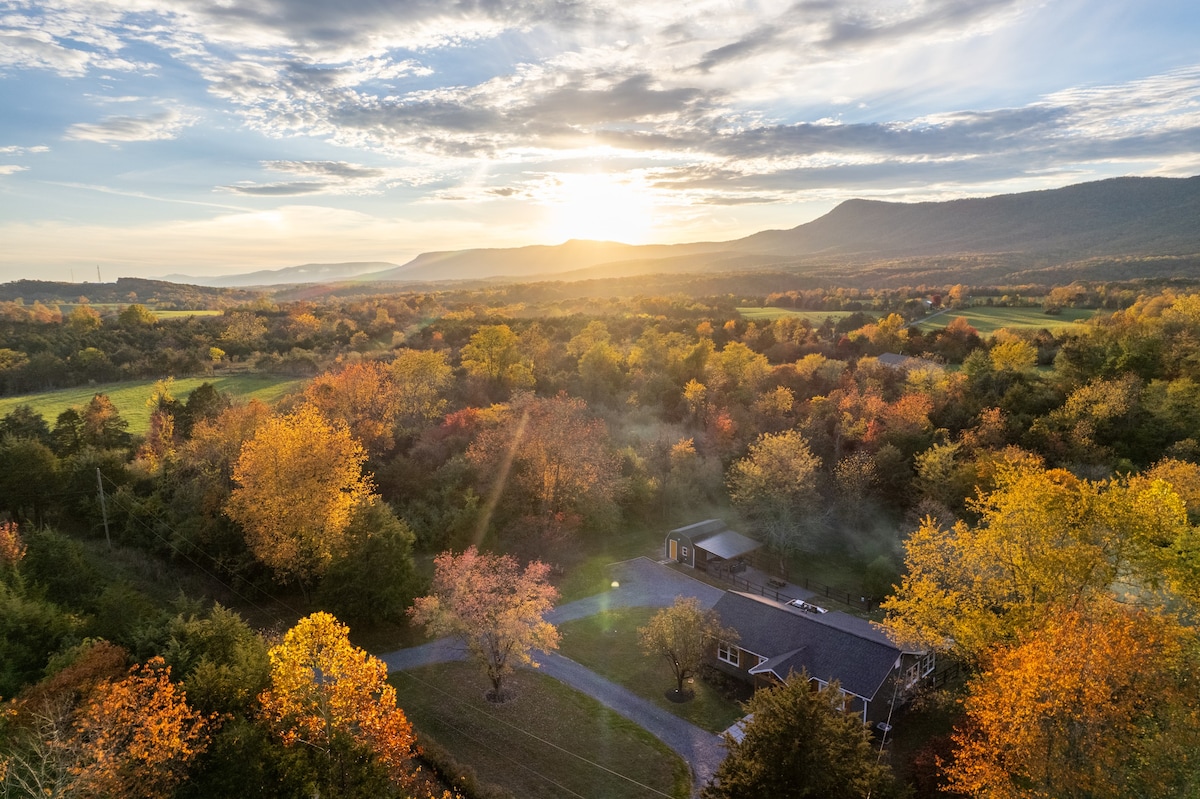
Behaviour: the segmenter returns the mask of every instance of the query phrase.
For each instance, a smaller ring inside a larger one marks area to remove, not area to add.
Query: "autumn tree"
[[[746,706],[748,720],[744,722],[742,740],[724,735],[728,753],[701,794],[704,799],[760,799],[765,796],[786,799],[865,799],[888,782],[887,767],[879,764],[870,744],[869,733],[859,714],[842,712],[845,699],[835,681],[814,691],[807,674],[792,674],[784,684],[757,690]]]
[[[745,457],[733,463],[727,475],[727,483],[732,501],[780,557],[781,568],[791,553],[809,544],[815,530],[813,524],[818,496],[816,482],[821,461],[810,449],[807,441],[796,429],[777,434],[762,434],[750,447]]]
[[[718,616],[711,610],[703,610],[695,597],[677,597],[673,605],[657,612],[644,627],[638,629],[641,648],[647,655],[663,657],[670,666],[676,679],[676,696],[685,696],[684,681],[695,675],[704,662],[709,649],[719,640],[732,643],[738,639],[737,631],[722,627]]]
[[[287,746],[318,753],[326,765],[315,774],[324,783],[322,793],[347,790],[356,784],[360,789],[371,779],[371,768],[362,769],[363,755],[383,772],[393,786],[411,785],[415,770],[412,759],[418,752],[409,720],[396,704],[396,692],[387,681],[387,665],[349,642],[349,629],[328,613],[319,612],[300,620],[269,653],[271,667],[270,686],[259,698],[262,716]]]
[[[567,530],[589,516],[603,518],[620,490],[618,461],[611,451],[607,429],[603,421],[591,416],[583,400],[562,394],[549,399],[521,393],[497,416],[495,422],[481,430],[467,450],[467,458],[481,475],[481,493],[506,496],[533,521]]]
[[[232,474],[236,485],[225,506],[226,514],[243,527],[250,550],[284,582],[297,580],[304,584],[323,573],[334,557],[345,549],[345,535],[354,507],[371,495],[371,482],[361,473],[366,453],[345,427],[331,425],[312,406],[303,406],[290,415],[268,419],[242,448]]]
[[[128,423],[120,414],[107,395],[96,393],[80,413],[81,426],[80,439],[83,444],[105,449],[121,448],[129,445],[131,437],[128,433]]]
[[[1001,648],[987,658],[985,672],[971,682],[965,703],[966,721],[954,734],[958,748],[947,768],[950,789],[965,795],[1012,799],[1051,797],[1066,799],[1118,799],[1131,796],[1192,796],[1200,789],[1200,780],[1191,761],[1200,743],[1200,718],[1196,713],[1194,632],[1163,616],[1106,602],[1088,612],[1073,610],[1053,618],[1018,644]]]
[[[447,362],[445,353],[434,350],[418,350],[406,349],[398,351],[390,366],[390,376],[396,387],[398,405],[397,418],[399,431],[404,434],[411,434],[417,431],[421,425],[438,418],[445,410],[446,404],[445,393],[453,383],[453,371]]]
[[[533,386],[534,380],[531,366],[520,351],[517,335],[506,325],[482,325],[461,350],[461,363],[471,377],[476,378],[492,388],[527,388]]]
[[[409,613],[414,623],[421,625],[433,636],[453,636],[462,640],[473,657],[480,662],[492,686],[488,699],[494,702],[504,702],[508,697],[503,688],[505,678],[518,665],[536,666],[532,653],[536,651],[548,652],[557,648],[560,633],[544,617],[552,608],[559,592],[548,582],[549,565],[535,560],[522,569],[514,557],[480,552],[472,546],[459,556],[447,551],[437,557],[431,595],[416,599]]]
[[[305,390],[305,400],[319,410],[327,420],[345,425],[368,452],[376,455],[385,453],[395,446],[394,434],[399,411],[400,396],[388,367],[381,363],[368,361],[346,365],[339,371],[325,373],[313,379]]]
[[[993,646],[1018,640],[1024,633],[1039,629],[1064,610],[1083,610],[1109,597],[1118,579],[1127,587],[1150,593],[1162,587],[1194,600],[1197,586],[1196,562],[1200,541],[1188,522],[1184,502],[1161,480],[1094,482],[1081,480],[1062,470],[1045,470],[1027,460],[997,464],[997,489],[971,504],[980,521],[972,526],[960,521],[949,529],[928,518],[906,541],[906,572],[897,593],[883,603],[888,628],[899,641],[953,651],[972,660],[978,660]]]
[[[76,718],[74,739],[77,756],[70,770],[78,795],[86,797],[120,796],[153,799],[171,797],[173,788],[186,777],[188,764],[206,748],[212,720],[202,716],[188,706],[184,693],[170,680],[170,669],[157,656],[142,666],[135,666],[124,680],[99,685]]]

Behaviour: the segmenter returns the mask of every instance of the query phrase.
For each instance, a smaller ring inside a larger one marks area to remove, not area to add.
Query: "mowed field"
[[[28,404],[53,426],[58,415],[69,408],[85,406],[97,392],[106,394],[124,419],[129,422],[129,432],[136,435],[144,434],[149,426],[150,409],[147,405],[156,380],[142,380],[107,384],[99,384],[18,396],[0,398],[0,416],[4,416],[19,405]],[[255,398],[271,405],[285,395],[299,389],[306,380],[263,375],[232,375],[228,376],[192,377],[177,379],[172,383],[172,394],[183,402],[191,392],[206,381],[222,392],[242,401]]]
[[[1015,307],[973,306],[968,308],[939,312],[914,326],[925,332],[944,328],[957,317],[965,317],[970,325],[977,329],[980,335],[986,337],[1003,328],[1014,329],[1056,329],[1086,323],[1097,312],[1089,309],[1063,309],[1060,314],[1050,315],[1035,307]]]
[[[831,318],[836,322],[854,313],[849,311],[830,311],[800,310],[770,307],[740,307],[736,309],[742,317],[748,320],[757,322],[764,321],[772,321],[779,318],[790,317],[805,319],[812,325],[817,326],[823,323],[825,319]]]
[[[638,726],[601,706],[597,701],[549,677],[524,668],[506,678],[517,698],[497,706],[483,699],[489,686],[477,664],[462,662],[451,662],[390,674],[389,681],[397,688],[397,704],[402,707],[420,736],[431,738],[451,753],[460,763],[471,765],[480,780],[499,786],[524,799],[562,799],[570,796],[591,799],[651,799],[664,796],[680,799],[689,795],[690,777],[686,764],[663,743]]]

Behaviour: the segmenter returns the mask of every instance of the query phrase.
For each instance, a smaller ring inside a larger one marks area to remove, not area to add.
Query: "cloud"
[[[4,164],[0,164],[0,176],[7,176],[21,171],[25,171],[29,168],[27,167],[19,165]]]
[[[90,141],[100,143],[120,143],[167,140],[174,139],[183,128],[195,123],[196,120],[186,117],[177,110],[169,109],[149,116],[110,116],[98,123],[76,123],[67,129],[65,136],[68,140]]]
[[[14,155],[39,154],[49,152],[50,148],[44,145],[37,145],[28,147],[13,145],[0,146],[0,155]]]
[[[248,196],[286,196],[316,194],[368,194],[380,192],[385,186],[405,180],[405,172],[401,170],[368,167],[341,161],[269,161],[261,163],[264,169],[303,179],[265,183],[246,182],[220,187],[225,190]]]

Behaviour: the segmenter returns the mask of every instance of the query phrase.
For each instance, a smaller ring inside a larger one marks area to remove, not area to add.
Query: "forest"
[[[1195,795],[1200,744],[1200,643],[1193,624],[1200,597],[1200,292],[1190,285],[1130,281],[1045,287],[944,285],[881,289],[828,288],[740,276],[713,293],[714,276],[683,279],[674,291],[620,292],[614,283],[491,285],[382,293],[226,296],[212,314],[176,315],[145,293],[135,302],[0,301],[0,400],[17,402],[0,423],[0,796],[61,796],[498,796],[412,728],[380,663],[367,653],[423,640],[409,609],[428,591],[443,553],[480,549],[540,563],[562,597],[582,597],[602,584],[594,563],[658,551],[667,529],[716,516],[764,542],[780,574],[814,576],[861,596],[895,640],[936,650],[959,676],[915,702],[911,730],[890,749],[874,796],[1110,797]],[[173,379],[244,374],[304,378],[301,388],[272,405],[227,395],[208,383],[177,397]],[[102,386],[151,379],[146,429],[133,429]],[[969,322],[974,308],[1034,311],[1045,323],[980,331]],[[47,419],[36,407],[44,391],[95,385],[91,400]]]

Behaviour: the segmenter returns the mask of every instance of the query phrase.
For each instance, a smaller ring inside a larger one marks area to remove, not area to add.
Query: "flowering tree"
[[[435,559],[435,573],[431,595],[417,599],[409,612],[415,623],[423,625],[431,635],[459,637],[482,665],[492,685],[489,700],[504,702],[503,679],[519,664],[536,666],[531,654],[534,650],[549,651],[558,648],[558,630],[543,618],[559,595],[547,581],[549,566],[539,561],[530,562],[523,570],[512,556],[481,553],[473,546],[460,555],[445,551]]]

